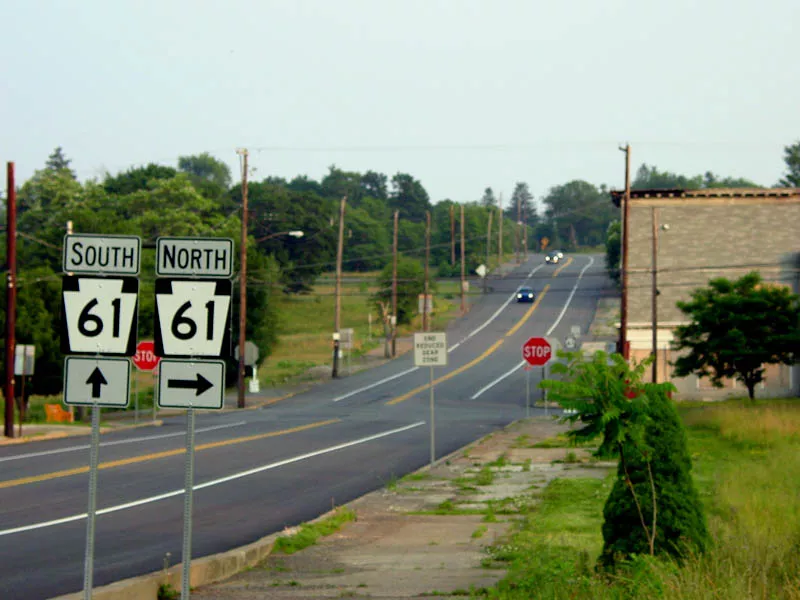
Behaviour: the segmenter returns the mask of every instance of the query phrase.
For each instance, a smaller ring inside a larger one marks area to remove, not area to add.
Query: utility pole
[[[500,193],[498,201],[499,203],[498,209],[499,211],[499,223],[498,246],[498,269],[502,269],[503,257],[503,223],[502,198],[502,193]]]
[[[524,248],[524,261],[527,262],[528,256],[528,231],[527,216],[527,212],[525,207],[523,207],[523,220]]]
[[[518,194],[517,201],[517,224],[515,228],[515,239],[517,250],[517,263],[521,265],[521,232],[520,230],[522,225],[521,206],[521,202]]]
[[[399,211],[395,210],[394,215],[393,246],[392,292],[392,357],[396,357],[397,311],[397,275],[398,253],[398,233]]]
[[[245,353],[246,331],[246,278],[247,256],[248,216],[248,158],[249,154],[247,149],[241,149],[236,152],[243,156],[242,187],[242,223],[240,249],[240,281],[239,344],[238,379],[238,399],[237,404],[238,408],[245,408]]]
[[[14,170],[14,162],[7,162],[7,261],[8,265],[7,282],[7,301],[5,347],[5,360],[6,378],[4,391],[5,405],[4,436],[14,438],[14,408],[15,392],[14,387],[15,335],[16,301],[16,196]]]
[[[486,246],[486,266],[487,272],[484,276],[483,281],[484,294],[488,293],[488,274],[490,254],[491,234],[492,229],[493,211],[489,210],[488,221],[487,233]]]
[[[656,207],[651,207],[652,233],[652,304],[651,308],[652,312],[652,352],[654,359],[652,366],[652,382],[657,384],[658,349],[657,342],[658,323],[657,310],[657,298],[658,294],[657,285],[657,263],[658,241],[658,211]]]
[[[431,216],[430,211],[426,211],[426,245],[424,271],[424,289],[423,312],[423,331],[428,332],[430,328],[430,322],[429,309],[431,308],[429,304],[429,272],[430,250]]]
[[[460,210],[460,222],[461,244],[461,313],[465,315],[466,309],[465,288],[466,284],[465,271],[465,230],[464,207],[462,203]]]
[[[455,209],[454,205],[450,205],[450,215],[451,237],[451,266],[455,266],[456,259],[455,248]]]
[[[340,202],[338,240],[336,266],[335,301],[335,314],[334,323],[333,346],[332,378],[337,378],[338,376],[340,341],[340,336],[341,294],[341,287],[344,233],[344,221],[347,196],[345,194]]]
[[[622,252],[622,270],[621,274],[622,288],[620,334],[620,352],[625,359],[629,358],[627,339],[627,323],[628,311],[627,307],[628,293],[628,250],[629,228],[630,194],[630,145],[628,144],[623,148],[619,148],[626,153],[625,178],[625,188],[622,209],[623,216],[621,248]]]

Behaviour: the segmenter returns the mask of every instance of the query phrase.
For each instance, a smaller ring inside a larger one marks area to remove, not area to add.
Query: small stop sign
[[[542,366],[548,363],[552,357],[552,348],[551,344],[546,338],[538,337],[534,337],[526,341],[522,348],[522,353],[523,359],[533,366]]]
[[[154,341],[142,341],[137,344],[136,353],[133,358],[133,363],[139,370],[146,371],[152,371],[158,365],[160,358],[155,353]]]

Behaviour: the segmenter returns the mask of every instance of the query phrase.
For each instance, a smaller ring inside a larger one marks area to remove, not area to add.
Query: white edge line
[[[419,369],[419,367],[413,367],[406,370],[378,381],[372,384],[359,388],[341,396],[334,398],[332,402],[338,402],[360,393],[379,386],[392,380],[396,379]]]
[[[576,282],[561,312],[556,320],[545,335],[547,336],[551,335],[552,331],[557,327],[567,310],[583,276],[584,272],[592,265],[594,261],[593,257],[589,256],[589,263],[583,268],[579,274]]]
[[[526,361],[521,361],[521,362],[505,373],[479,390],[479,391],[469,398],[472,400],[475,400],[486,391],[493,387],[512,374],[522,367]]]
[[[199,484],[194,486],[194,491],[214,486],[304,460],[336,451],[399,433],[424,425],[426,421],[419,421],[409,425],[340,444],[280,461]],[[49,527],[82,520],[88,517],[87,513],[83,513],[45,522],[0,531],[0,537]],[[181,495],[186,490],[180,489],[158,495],[115,506],[97,510],[98,516],[112,513]]]
[[[345,394],[334,398],[332,402],[338,402],[346,399],[384,384],[415,371],[420,367],[414,367],[401,372]],[[463,343],[481,331],[491,323],[508,305],[516,296],[519,287],[519,285],[499,309],[480,326],[469,334],[459,342],[451,346],[447,351],[449,353],[455,350]],[[530,278],[540,269],[545,265],[540,264],[529,273],[526,279]]]
[[[74,451],[90,449],[90,445],[82,445],[80,446],[72,446],[64,448],[10,456],[0,458],[0,463],[10,461],[51,455]],[[185,432],[178,432],[120,440],[100,443],[101,448],[112,446],[167,438],[172,437],[185,436]],[[194,433],[201,433],[221,429],[239,426],[247,424],[246,420],[233,423],[220,425],[203,428],[198,428]]]
[[[560,314],[552,326],[545,335],[549,336],[563,317],[579,285],[581,279],[585,271],[592,265],[594,261],[593,257],[589,256],[589,263],[582,269],[574,286]],[[524,360],[517,365],[499,377],[482,388],[469,399],[474,400],[512,374],[525,364]]]

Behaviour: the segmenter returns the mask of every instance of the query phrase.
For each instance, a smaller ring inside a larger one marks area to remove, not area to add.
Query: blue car
[[[535,302],[535,294],[531,288],[523,287],[518,289],[517,296],[517,302]]]

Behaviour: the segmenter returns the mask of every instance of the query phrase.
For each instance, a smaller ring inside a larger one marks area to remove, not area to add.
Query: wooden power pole
[[[502,193],[501,193],[498,200],[499,218],[498,248],[498,269],[502,269],[503,257],[503,223],[502,198]]]
[[[424,271],[424,289],[423,312],[423,331],[428,332],[430,328],[430,315],[431,303],[429,303],[429,293],[430,288],[429,283],[430,242],[431,226],[431,216],[430,211],[426,211],[426,245]]]
[[[394,215],[393,246],[392,292],[392,357],[396,357],[397,311],[397,279],[398,257],[398,235],[399,211],[395,210]]]
[[[345,194],[340,201],[339,222],[336,267],[335,298],[334,333],[333,344],[332,378],[338,377],[340,343],[341,313],[341,288],[344,232],[344,221],[347,196]]]
[[[517,253],[517,263],[520,264],[521,262],[521,229],[522,225],[521,204],[520,196],[518,194],[517,199],[517,224],[515,228],[515,238]]]
[[[238,373],[238,399],[237,404],[238,408],[245,408],[245,353],[246,331],[246,276],[247,254],[248,218],[248,153],[247,148],[239,151],[243,156],[242,191],[242,220],[240,251],[240,302],[239,325],[239,350]]]
[[[454,205],[450,205],[450,217],[451,239],[451,266],[455,266],[456,261],[455,246],[455,209]]]
[[[465,230],[464,207],[462,203],[460,210],[460,223],[461,245],[461,313],[465,315],[466,309],[466,302],[465,295],[466,291],[465,253]]]
[[[484,276],[483,279],[484,294],[488,293],[488,273],[490,256],[491,236],[492,227],[493,211],[489,211],[488,220],[487,234],[486,245],[486,267],[487,271]]]
[[[621,277],[622,285],[621,312],[620,331],[620,352],[625,359],[629,358],[627,341],[628,299],[628,258],[629,222],[630,200],[630,145],[628,144],[623,148],[619,148],[626,154],[625,173],[625,188],[622,207],[623,216],[621,249],[622,253]]]
[[[5,403],[4,436],[14,438],[14,409],[15,391],[14,378],[15,344],[16,292],[16,198],[14,162],[7,162],[7,264],[8,268],[7,277],[7,300],[5,346],[5,365],[6,377],[4,389]]]

